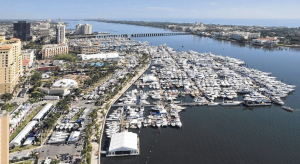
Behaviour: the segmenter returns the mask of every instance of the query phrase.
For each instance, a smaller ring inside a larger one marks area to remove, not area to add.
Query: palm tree
[[[9,102],[13,97],[14,96],[10,93],[4,93],[1,97],[1,99],[5,101],[5,104],[8,100]]]

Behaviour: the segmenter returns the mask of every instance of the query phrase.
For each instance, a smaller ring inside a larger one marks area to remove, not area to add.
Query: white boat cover
[[[111,138],[111,140],[109,148],[109,152],[124,151],[137,151],[137,134],[131,132],[123,131],[125,132],[117,133],[113,134]]]

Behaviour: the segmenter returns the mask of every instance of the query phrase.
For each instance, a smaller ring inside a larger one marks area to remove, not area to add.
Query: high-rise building
[[[51,20],[50,17],[49,19],[48,17],[47,22],[49,22],[50,24]]]
[[[8,164],[9,162],[9,114],[8,112],[4,110],[0,110],[0,164]]]
[[[91,34],[92,32],[92,25],[88,24],[85,24],[85,25],[78,23],[80,24],[76,25],[76,28],[75,33],[78,34]]]
[[[12,92],[14,87],[18,81],[23,72],[22,64],[21,43],[20,39],[14,38],[7,40],[6,41],[5,36],[0,36],[0,94],[2,94],[6,92],[10,93]]]
[[[57,43],[65,43],[65,25],[59,24],[57,26],[56,33],[57,39]]]
[[[18,23],[14,23],[14,37],[17,38],[18,38],[24,41],[28,41],[32,39],[32,37],[30,35],[30,23],[28,23],[25,21],[18,21]]]

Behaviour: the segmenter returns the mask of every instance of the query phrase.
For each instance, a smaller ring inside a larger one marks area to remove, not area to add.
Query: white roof
[[[76,142],[79,138],[80,132],[78,131],[73,131],[70,136],[68,140],[68,142]]]
[[[57,88],[64,87],[62,88],[67,87],[71,87],[79,85],[78,84],[75,80],[69,79],[61,79],[63,80],[59,80],[55,82],[52,86],[52,87]]]
[[[24,143],[22,144],[24,145],[28,145],[32,144],[32,141],[36,138],[34,137],[28,137]]]
[[[53,105],[54,104],[50,103],[47,104],[40,110],[38,114],[37,113],[33,119],[34,120],[36,120],[40,121],[40,120],[44,115],[46,113],[50,110]]]
[[[143,81],[144,83],[147,82],[156,82],[157,80],[155,76],[151,75],[143,77]]]
[[[30,108],[31,110],[32,104],[26,104],[24,105],[19,105],[19,107],[11,113],[9,117],[10,117],[9,123],[13,126],[10,127],[10,131],[14,129],[13,128],[17,127],[16,126],[22,119],[27,113]],[[17,115],[15,114],[20,113]]]
[[[102,54],[92,54],[88,55],[84,54],[80,54],[77,56],[80,56],[82,60],[98,59],[110,59],[119,58],[119,54],[117,53],[104,53]]]
[[[122,151],[137,151],[137,134],[131,132],[123,131],[125,132],[117,133],[112,135],[110,144],[109,148],[109,152]]]
[[[21,142],[24,137],[29,133],[38,122],[36,121],[30,121],[23,129],[23,130],[9,143],[14,145],[17,146],[21,145]]]

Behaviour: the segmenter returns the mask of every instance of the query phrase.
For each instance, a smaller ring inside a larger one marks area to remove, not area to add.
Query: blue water
[[[182,129],[166,128],[159,130],[149,127],[138,130],[131,130],[139,135],[141,148],[139,156],[131,157],[123,157],[101,158],[101,164],[108,164],[158,163],[171,164],[178,163],[191,164],[195,163],[214,164],[260,164],[273,163],[271,164],[293,163],[298,164],[300,161],[300,101],[299,89],[300,85],[299,70],[300,53],[296,50],[287,48],[279,49],[264,49],[241,45],[225,41],[221,41],[208,38],[189,35],[183,36],[148,37],[142,38],[134,38],[135,40],[144,41],[148,41],[152,45],[159,45],[164,43],[178,51],[185,51],[192,50],[200,52],[211,52],[215,54],[233,57],[241,59],[246,62],[247,66],[268,72],[272,72],[272,76],[289,84],[293,84],[298,86],[295,92],[284,99],[285,104],[295,109],[293,113],[286,112],[278,106],[248,108],[243,106],[231,107],[208,107],[206,106],[188,107],[185,112],[180,113],[181,119],[183,125]],[[136,26],[93,22],[93,31],[114,31],[114,33],[150,32],[165,32],[161,29]],[[109,144],[109,138],[103,137],[101,150],[105,150]],[[186,95],[185,101],[193,101],[190,97]]]
[[[92,32],[108,32],[112,34],[121,34],[140,33],[145,33],[151,31],[152,33],[171,32],[163,29],[158,28],[148,27],[143,26],[143,28],[139,28],[138,26],[134,26],[123,24],[118,24],[118,28],[116,28],[116,24],[107,23],[92,21],[68,21],[68,25],[66,29],[75,29],[76,25],[79,23],[83,24],[87,23],[92,25]]]

